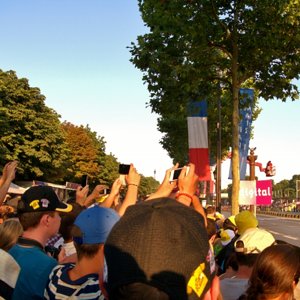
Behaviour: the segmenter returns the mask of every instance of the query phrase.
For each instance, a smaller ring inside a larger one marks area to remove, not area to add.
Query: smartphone
[[[112,189],[104,189],[103,193],[104,191],[104,194],[110,194],[111,190]]]
[[[119,164],[119,174],[123,175],[127,175],[129,173],[130,165],[128,164]]]
[[[81,186],[84,187],[88,184],[88,175],[83,175],[81,179]]]
[[[169,181],[173,181],[177,180],[181,172],[181,170],[184,168],[178,168],[171,171],[171,172]],[[189,171],[189,167],[186,168],[186,174],[184,175],[187,175]]]

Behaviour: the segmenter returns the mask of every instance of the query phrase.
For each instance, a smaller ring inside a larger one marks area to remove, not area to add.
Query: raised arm
[[[163,181],[159,187],[156,192],[152,193],[146,200],[146,201],[157,198],[165,197],[169,197],[172,193],[172,191],[176,188],[177,184],[177,182],[175,181],[170,181],[170,175],[172,171],[173,170],[178,168],[178,164],[176,164],[176,165],[166,171],[165,176]]]
[[[118,176],[118,178],[114,181],[114,182],[111,188],[111,191],[107,197],[103,202],[99,203],[99,206],[110,208],[114,202],[115,203],[116,203],[118,199],[120,194],[120,190],[122,186],[122,183]]]
[[[118,211],[119,215],[122,216],[125,212],[128,206],[136,204],[138,193],[138,188],[140,183],[140,179],[141,177],[135,169],[133,164],[131,164],[130,167],[129,174],[125,177],[127,184],[127,190],[126,195]]]
[[[18,161],[13,161],[8,163],[4,166],[3,173],[0,183],[1,184],[0,189],[0,205],[2,205],[9,188],[11,183],[15,178],[16,169],[18,164]]]

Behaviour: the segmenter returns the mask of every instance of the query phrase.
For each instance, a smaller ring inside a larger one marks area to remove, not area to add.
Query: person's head
[[[216,235],[217,234],[217,230],[215,221],[211,219],[208,218],[207,220],[207,224],[206,228],[208,236],[209,240],[210,239]]]
[[[104,247],[105,259],[107,267],[107,273],[104,277],[105,285],[111,300],[118,299],[207,299],[213,291],[214,296],[219,293],[218,286],[218,279],[215,275],[216,268],[213,254],[209,244],[203,216],[191,208],[169,198],[161,198],[128,207],[125,214],[114,227],[108,237]]]
[[[209,217],[209,215],[214,215],[216,211],[216,208],[214,206],[210,205],[206,207],[206,213]]]
[[[294,289],[299,280],[300,274],[300,261],[299,254],[296,248],[289,244],[281,244],[279,245],[273,245],[267,248],[259,255],[253,268],[249,283],[249,287],[246,293],[248,299],[254,300],[265,299],[273,299],[279,296],[281,300],[288,299],[292,299]]]
[[[37,228],[41,224],[45,232],[49,237],[54,236],[58,232],[60,224],[61,219],[59,215],[60,212],[68,212],[72,210],[72,206],[68,204],[61,202],[56,194],[52,188],[48,186],[34,186],[26,190],[18,204],[17,210],[19,219],[24,231],[27,231],[28,229]]]
[[[119,221],[120,217],[115,211],[109,208],[100,207],[96,205],[92,207],[84,210],[77,216],[73,226],[71,232],[79,261],[84,257],[93,258],[98,252],[100,248],[105,242],[109,233],[114,225]]]
[[[6,251],[7,251],[16,243],[19,236],[21,236],[23,229],[18,219],[12,218],[13,219],[8,219],[3,222],[0,226],[0,248]]]
[[[71,204],[73,208],[71,212],[65,213],[61,213],[61,223],[60,225],[59,232],[63,238],[65,243],[67,242],[71,242],[72,240],[72,236],[71,231],[75,220],[79,213],[85,209],[85,207],[75,202]]]
[[[251,228],[256,228],[258,225],[258,221],[252,212],[251,212],[247,210],[241,212],[235,216],[235,222],[238,230],[238,234],[241,235],[247,230]]]
[[[275,240],[272,234],[265,230],[258,228],[253,228],[246,231],[236,240],[234,245],[235,247],[236,256],[238,264],[246,266],[251,267],[253,266],[258,256],[263,250],[272,245],[275,244]]]
[[[229,229],[235,232],[237,229],[236,223],[235,220],[235,216],[231,216],[227,218],[226,218],[223,223],[223,228],[224,230]]]

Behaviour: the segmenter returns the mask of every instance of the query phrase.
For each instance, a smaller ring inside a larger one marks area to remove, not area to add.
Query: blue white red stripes
[[[188,124],[188,132],[189,154],[189,161],[195,165],[195,171],[199,176],[199,180],[207,181],[206,180],[211,180],[209,161],[208,141],[207,122],[207,103],[204,99],[203,101],[193,102],[190,103],[188,109],[188,116],[187,120]]]

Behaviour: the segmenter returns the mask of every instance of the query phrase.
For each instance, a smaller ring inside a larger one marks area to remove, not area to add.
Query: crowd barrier
[[[287,212],[282,212],[266,211],[256,211],[256,214],[259,215],[268,215],[281,217],[297,219],[300,219],[300,213],[298,212],[299,213]]]

